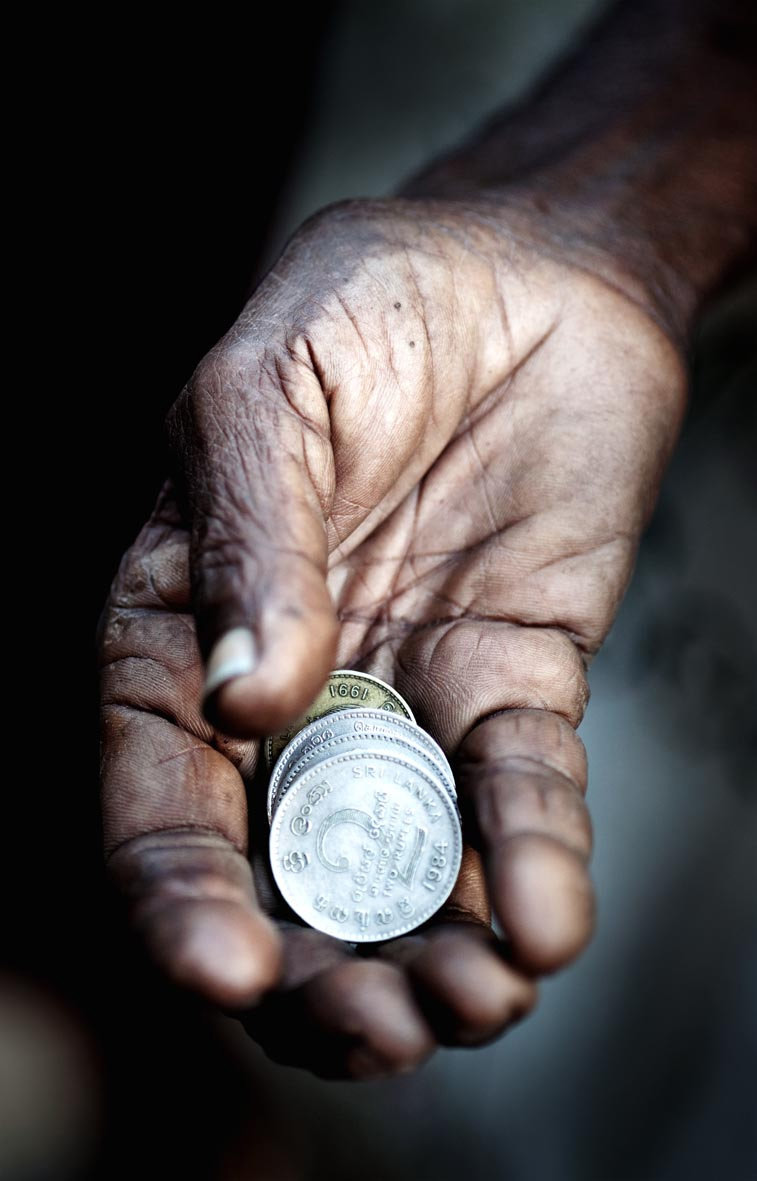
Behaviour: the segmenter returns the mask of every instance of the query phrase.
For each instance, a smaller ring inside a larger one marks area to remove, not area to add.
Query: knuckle
[[[425,950],[411,966],[411,970],[428,1000],[438,1033],[446,1044],[474,1045],[490,1040],[531,1009],[535,1001],[535,989],[533,983],[516,972],[502,961],[496,949],[497,943],[475,928],[464,931],[447,931],[434,936]]]
[[[427,1038],[419,1033],[406,1036],[401,1043],[399,1041],[388,1044],[369,1044],[369,1051],[374,1059],[381,1064],[381,1073],[392,1076],[409,1073],[417,1069],[428,1057],[432,1049]]]
[[[261,350],[241,335],[218,345],[199,362],[189,381],[169,412],[167,423],[169,439],[178,450],[186,449],[190,452],[200,443],[213,446],[214,441],[230,450],[232,456],[239,445],[240,436],[246,440],[245,428],[253,424],[248,412],[253,401],[260,402],[266,392],[276,387],[267,368],[261,361]]]
[[[148,546],[146,538],[142,538],[124,554],[110,591],[104,615],[107,621],[120,610],[138,608],[159,610],[181,610],[189,607],[189,551],[186,536],[178,533],[153,547]]]
[[[579,723],[589,697],[585,671],[580,652],[568,636],[557,627],[526,626],[503,620],[478,621],[464,618],[413,634],[400,648],[400,662],[404,678],[411,685],[420,709],[438,720],[445,742],[453,750],[472,726],[498,711],[530,709],[560,714],[572,727]]]
[[[543,774],[550,773],[560,776],[581,792],[585,790],[587,775],[587,757],[584,745],[567,719],[561,715],[540,709],[517,709],[503,712],[481,719],[462,743],[458,764],[461,775],[472,780],[496,766],[503,770],[508,763],[514,768],[531,769]]]
[[[252,876],[249,862],[224,836],[212,829],[177,828],[135,836],[123,842],[108,856],[108,870],[126,896],[145,905],[163,905],[175,901],[202,898],[248,903],[252,884]]]
[[[529,651],[523,655],[532,665],[536,693],[541,696],[544,707],[563,716],[573,725],[577,725],[583,716],[588,701],[589,693],[585,668],[581,654],[573,641],[563,632],[557,629],[534,629],[523,632],[520,638]]]
[[[248,901],[248,888],[240,882],[231,881],[226,875],[208,867],[197,865],[162,871],[158,868],[148,882],[143,882],[144,894],[141,900],[141,913],[177,903],[201,899],[235,903],[245,906]]]
[[[314,235],[353,232],[358,227],[373,225],[385,218],[390,208],[389,202],[374,198],[349,198],[332,202],[318,210],[303,222],[297,237],[309,238]]]
[[[499,1036],[510,1026],[527,1015],[533,1007],[535,1002],[533,992],[524,987],[514,996],[512,989],[488,992],[474,996],[462,995],[457,1001],[455,1008],[458,1025],[457,1030],[457,1039],[461,1044],[474,1045],[489,1041]]]
[[[557,780],[551,769],[545,770],[538,763],[529,767],[516,758],[504,760],[492,768],[492,778],[503,774],[507,776],[506,791],[498,791],[493,784],[487,792],[486,778],[479,786],[477,801],[478,825],[490,848],[494,850],[520,833],[542,834],[557,840],[583,858],[588,858],[592,848],[592,827],[588,811],[578,793],[564,781]]]
[[[103,709],[121,707],[150,712],[171,720],[207,740],[213,732],[200,713],[202,667],[193,624],[178,617],[158,614],[146,619],[142,614],[125,611],[113,614],[100,648],[100,698]]]
[[[191,404],[196,403],[209,395],[215,395],[229,383],[247,371],[254,362],[254,352],[242,338],[238,338],[231,342],[223,340],[200,360],[180,398]]]
[[[194,624],[191,618],[170,612],[111,607],[109,611],[100,652],[101,666],[106,669],[111,665],[128,660],[147,662],[159,669],[164,679],[167,673],[176,676],[193,672],[199,660]]]

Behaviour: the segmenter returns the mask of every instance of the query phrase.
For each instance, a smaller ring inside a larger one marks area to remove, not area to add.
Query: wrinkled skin
[[[271,1055],[327,1075],[373,1077],[413,1068],[439,1044],[472,1045],[489,1040],[531,1009],[537,977],[570,962],[590,938],[593,919],[585,755],[575,731],[587,704],[586,666],[607,633],[630,575],[639,539],[679,426],[683,402],[682,366],[676,351],[617,267],[610,282],[551,241],[530,239],[523,219],[445,203],[394,201],[340,205],[305,224],[228,335],[201,364],[168,422],[178,473],[122,564],[102,626],[105,838],[109,867],[153,956],[170,978],[240,1014]],[[360,667],[393,683],[454,760],[470,848],[448,908],[425,929],[362,953],[281,916],[265,870],[267,838],[257,740],[300,713],[334,666]],[[202,705],[203,659],[228,627],[251,626],[259,659],[253,672],[222,684]],[[499,941],[488,928],[490,903],[505,938]]]

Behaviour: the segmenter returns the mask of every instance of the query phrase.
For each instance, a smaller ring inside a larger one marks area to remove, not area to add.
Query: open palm
[[[569,961],[588,940],[592,923],[585,757],[575,732],[588,698],[585,669],[613,622],[681,415],[683,378],[676,352],[633,296],[504,222],[453,203],[391,201],[342,205],[306,225],[176,404],[169,421],[178,473],[122,565],[103,620],[104,812],[108,862],[154,955],[172,978],[245,1015],[254,1033],[274,1056],[329,1074],[369,1076],[413,1067],[437,1044],[475,1044],[495,1035],[534,1003],[534,978]],[[281,914],[264,865],[267,839],[257,737],[275,731],[302,711],[335,665],[361,668],[397,685],[422,723],[454,758],[469,850],[448,907],[424,930],[360,953]],[[502,938],[488,929],[490,900]]]

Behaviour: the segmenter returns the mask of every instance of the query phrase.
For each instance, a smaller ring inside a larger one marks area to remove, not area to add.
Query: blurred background
[[[442,1051],[412,1078],[373,1084],[328,1083],[270,1064],[235,1022],[206,1012],[162,985],[131,943],[104,885],[99,848],[93,696],[68,694],[68,673],[56,672],[49,687],[60,737],[43,745],[50,822],[36,827],[27,876],[42,880],[9,940],[9,971],[0,981],[0,1177],[13,1181],[166,1176],[229,1181],[408,1180],[464,1181],[747,1181],[757,1175],[757,596],[756,475],[757,285],[746,283],[714,304],[703,319],[692,357],[693,398],[689,418],[617,625],[591,671],[592,701],[581,732],[589,753],[600,927],[579,963],[544,986],[536,1014],[498,1044],[476,1051]],[[72,348],[82,389],[74,410],[100,440],[71,481],[65,563],[76,572],[81,621],[54,616],[59,671],[91,665],[95,621],[118,560],[151,506],[164,469],[162,417],[196,363],[237,314],[253,276],[262,274],[301,220],[323,204],[347,196],[387,194],[409,173],[471,131],[486,114],[519,95],[604,6],[594,0],[354,0],[256,19],[207,13],[159,28],[145,13],[123,10],[117,34],[100,32],[85,74],[71,74],[72,111],[65,154],[82,229],[97,223],[93,266]]]

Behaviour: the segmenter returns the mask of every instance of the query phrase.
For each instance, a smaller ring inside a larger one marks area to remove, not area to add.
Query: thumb
[[[280,358],[237,343],[229,346],[222,343],[203,361],[169,415],[168,429],[191,522],[191,577],[198,636],[207,667],[203,706],[210,721],[230,736],[249,737],[273,733],[302,712],[316,695],[334,663],[338,622],[326,584],[327,544],[325,521],[333,494],[334,466],[326,401],[306,351],[283,350]]]

